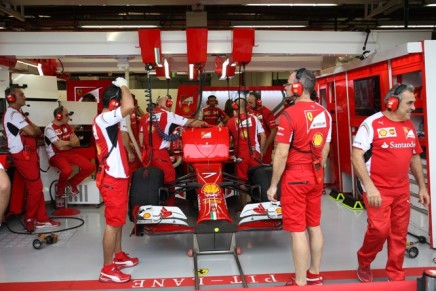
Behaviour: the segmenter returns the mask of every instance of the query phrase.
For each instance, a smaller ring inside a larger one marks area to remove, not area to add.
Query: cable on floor
[[[85,222],[84,219],[76,217],[52,217],[50,218],[59,219],[71,219],[80,221],[80,223],[79,225],[67,228],[50,231],[44,232],[21,232],[11,229],[7,221],[8,220],[4,221],[4,224],[11,233],[18,234],[22,234],[31,235],[35,234],[39,235],[40,234],[44,234],[57,233],[75,229],[80,227],[84,225]],[[21,221],[20,219],[20,222],[22,225]]]

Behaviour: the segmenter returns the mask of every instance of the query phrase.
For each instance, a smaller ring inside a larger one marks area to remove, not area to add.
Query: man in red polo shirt
[[[418,195],[420,203],[427,206],[430,200],[425,182],[420,155],[422,151],[413,123],[410,119],[411,113],[415,108],[414,86],[405,84],[396,84],[385,97],[386,110],[374,114],[366,119],[360,126],[354,139],[351,159],[355,173],[361,182],[364,191],[363,197],[368,217],[368,225],[362,246],[357,253],[358,263],[357,278],[363,282],[371,282],[373,278],[370,265],[387,240],[388,254],[386,272],[390,281],[400,281],[405,279],[405,271],[402,266],[404,260],[410,213],[410,202],[409,168],[414,176],[419,187]]]
[[[310,95],[315,85],[315,75],[311,72],[303,68],[290,74],[286,85],[287,95],[296,97],[295,105],[285,109],[281,115],[276,140],[277,144],[273,162],[273,171],[270,188],[266,191],[270,201],[276,201],[277,186],[281,178],[281,202],[283,217],[283,228],[291,233],[292,239],[292,249],[295,271],[295,278],[291,278],[287,285],[322,285],[323,281],[320,273],[320,265],[323,247],[323,234],[320,226],[321,212],[321,199],[324,186],[323,175],[331,138],[331,117],[327,110],[319,104],[310,99]],[[306,270],[309,259],[310,254],[310,267]],[[306,235],[306,230],[309,234],[309,241]]]
[[[202,109],[200,113],[199,120],[202,120],[211,125],[214,125],[225,124],[229,118],[227,115],[221,108],[217,107],[218,103],[218,101],[215,95],[210,95],[207,99],[207,103],[206,103],[208,106]]]

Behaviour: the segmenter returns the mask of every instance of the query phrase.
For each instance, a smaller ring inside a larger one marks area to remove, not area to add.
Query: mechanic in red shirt
[[[9,203],[10,194],[11,186],[9,178],[2,164],[0,162],[0,227],[3,220],[3,216]]]
[[[277,142],[273,163],[273,172],[270,187],[267,192],[269,201],[276,201],[277,186],[281,177],[281,203],[284,230],[289,231],[292,237],[292,249],[295,271],[295,277],[286,285],[321,285],[323,281],[319,272],[323,246],[323,234],[320,226],[321,212],[321,199],[324,185],[323,176],[331,138],[331,117],[327,110],[319,104],[310,99],[310,95],[315,85],[315,75],[311,72],[303,68],[291,73],[285,86],[288,96],[296,96],[295,105],[284,110],[280,117],[278,130],[275,141]],[[306,270],[309,257],[310,255],[310,267]],[[309,241],[306,235],[307,230],[309,234]]]
[[[199,120],[202,120],[206,122],[211,125],[214,125],[225,124],[229,118],[227,115],[221,108],[217,107],[218,103],[217,99],[215,95],[209,95],[206,103],[208,106],[202,109],[200,113]]]
[[[24,114],[21,109],[26,103],[26,96],[20,87],[12,86],[4,91],[9,106],[6,111],[3,118],[3,126],[6,134],[8,147],[14,163],[16,170],[15,174],[21,175],[24,181],[25,187],[27,191],[26,207],[26,211],[24,215],[24,228],[29,232],[33,232],[35,228],[56,227],[60,226],[60,222],[54,220],[48,217],[45,204],[42,181],[40,175],[39,157],[37,151],[37,138],[41,135],[41,131],[39,127],[31,122]]]
[[[131,257],[122,250],[122,229],[126,222],[128,199],[129,177],[128,159],[123,142],[121,131],[127,131],[124,118],[130,114],[134,108],[134,104],[133,99],[129,90],[127,81],[123,78],[117,77],[113,84],[104,90],[102,98],[103,111],[94,119],[93,126],[93,133],[96,141],[97,155],[99,163],[99,169],[96,176],[96,183],[105,204],[105,212],[106,226],[103,238],[103,243],[104,265],[101,270],[99,280],[102,282],[113,282],[120,283],[129,281],[131,276],[122,272],[120,269],[137,265],[140,259]]]
[[[170,95],[165,95],[157,99],[155,108],[152,113],[152,137],[151,135],[152,144],[150,144],[150,137],[149,133],[150,129],[150,113],[147,112],[140,120],[140,133],[139,135],[140,145],[143,150],[142,157],[143,165],[156,167],[160,169],[164,172],[164,183],[166,184],[175,181],[176,177],[176,172],[173,166],[168,150],[172,141],[174,141],[180,138],[180,136],[176,134],[171,134],[170,129],[172,125],[199,127],[205,125],[205,121],[194,119],[189,119],[171,112],[173,101]]]
[[[277,131],[277,126],[274,115],[272,111],[262,104],[261,95],[257,92],[253,91],[248,94],[247,100],[250,107],[249,113],[253,114],[260,120],[265,131],[266,137],[265,147],[262,150],[262,162],[266,164],[271,164],[272,160],[272,154],[274,147],[274,141]]]
[[[386,111],[376,113],[365,119],[359,128],[354,140],[351,160],[356,174],[360,181],[364,192],[363,197],[368,217],[368,225],[362,246],[357,253],[358,265],[357,275],[359,280],[363,282],[371,282],[373,278],[370,265],[377,255],[383,248],[384,243],[388,241],[388,258],[386,266],[386,272],[390,281],[405,280],[405,271],[402,266],[404,260],[410,213],[410,197],[409,168],[418,183],[419,189],[418,194],[420,203],[427,206],[430,201],[424,178],[421,159],[419,155],[422,151],[414,126],[410,119],[415,103],[414,89],[413,85],[397,84],[385,96]]]
[[[49,158],[49,163],[60,171],[55,195],[59,198],[68,192],[73,195],[74,196],[80,193],[77,186],[88,176],[95,171],[95,165],[90,161],[77,152],[71,150],[71,149],[80,147],[80,142],[73,129],[68,123],[72,114],[68,112],[67,108],[63,106],[58,106],[53,113],[54,118],[50,124],[45,127],[44,136],[46,152]],[[79,170],[74,176],[70,176],[73,174],[73,165],[77,166]],[[68,191],[65,191],[68,183]]]
[[[246,99],[242,98],[238,98],[233,101],[234,116],[227,121],[227,126],[233,139],[234,154],[236,159],[235,172],[236,176],[244,180],[248,180],[248,171],[250,167],[260,166],[262,158],[262,150],[265,145],[266,136],[261,123],[257,117],[247,113],[247,108],[248,104]],[[247,194],[241,192],[241,203],[243,207],[248,201],[249,203]]]

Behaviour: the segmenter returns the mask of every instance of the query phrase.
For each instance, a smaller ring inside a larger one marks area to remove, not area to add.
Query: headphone
[[[63,115],[63,113],[64,107],[62,106],[59,107],[54,110],[54,116],[57,121],[61,121],[63,118],[64,113]]]
[[[108,105],[108,109],[111,111],[118,108],[120,105],[121,93],[121,89],[119,87],[115,87],[117,88],[115,94],[111,97]]]
[[[301,78],[303,74],[306,69],[304,68],[300,68],[300,69],[296,71],[296,82],[293,83],[291,89],[292,92],[294,96],[298,97],[302,96],[304,89],[303,84],[300,82],[299,81]]]
[[[169,95],[165,95],[163,96],[169,98],[166,100],[165,105],[167,108],[171,108],[173,104],[173,101],[171,96]],[[161,97],[160,95],[156,101],[156,104],[159,104],[159,100]]]
[[[253,95],[255,97],[256,101],[255,100],[256,108],[258,107],[261,107],[262,106],[262,102],[260,93],[253,91],[249,93],[249,95]]]
[[[399,84],[398,87],[396,87],[392,95],[388,98],[386,102],[386,106],[388,111],[392,111],[394,112],[398,109],[401,98],[399,95],[407,88],[407,85],[401,84]]]
[[[232,104],[232,109],[235,110],[239,110],[239,105],[240,101],[238,100],[243,100],[248,107],[248,102],[244,99],[246,98],[238,98],[234,100]]]
[[[206,100],[206,105],[210,105],[210,103],[209,99],[214,98],[215,98],[215,105],[218,105],[218,99],[217,101],[216,96],[212,95],[210,97],[209,95],[207,102]]]
[[[7,88],[5,91],[6,99],[8,103],[15,103],[16,101],[16,97],[15,93],[10,92],[16,88],[13,87],[11,88]]]
[[[8,103],[12,103],[16,102],[16,98],[15,94],[11,93],[9,94],[8,94],[6,98]]]

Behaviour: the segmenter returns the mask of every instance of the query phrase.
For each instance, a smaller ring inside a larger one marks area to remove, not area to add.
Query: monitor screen
[[[380,80],[379,76],[373,76],[371,77],[354,80],[354,96],[355,116],[369,116],[381,110]]]

